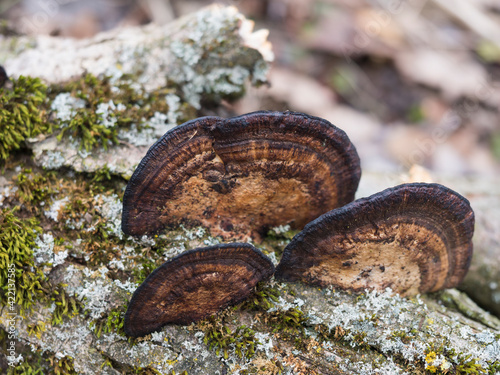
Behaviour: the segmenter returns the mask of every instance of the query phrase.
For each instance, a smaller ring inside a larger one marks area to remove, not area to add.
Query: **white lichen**
[[[68,251],[66,250],[60,251],[56,253],[54,251],[54,239],[52,233],[44,233],[40,236],[37,236],[35,242],[35,246],[33,250],[34,260],[36,265],[47,265],[50,267],[44,267],[43,270],[46,275],[52,268],[64,263],[64,262],[68,255]]]
[[[136,283],[129,280],[122,282],[118,279],[116,280],[114,280],[114,284],[118,286],[120,288],[126,291],[131,294],[133,294],[138,287],[139,285]]]
[[[285,233],[291,230],[291,229],[290,225],[286,224],[287,225],[281,225],[271,228],[271,231],[278,235]]]
[[[60,211],[69,200],[69,196],[64,198],[60,199],[53,202],[49,210],[44,211],[45,216],[51,219],[56,222],[58,222],[59,218]]]
[[[62,152],[58,151],[57,151],[50,150],[46,151],[45,156],[43,163],[43,167],[47,169],[52,170],[57,169],[61,167],[65,164],[66,160]]]
[[[109,298],[111,294],[113,284],[106,278],[107,268],[102,266],[99,270],[94,273],[87,269],[84,269],[84,273],[86,277],[83,281],[83,285],[79,285],[69,289],[69,292],[77,295],[80,301],[84,304],[85,308],[89,313],[90,319],[99,319],[109,308]]]
[[[84,100],[71,96],[71,93],[61,93],[56,96],[51,105],[51,109],[55,112],[56,116],[62,123],[62,127],[67,126],[67,122],[68,122],[73,118],[76,113],[76,109],[84,108],[86,104]]]
[[[0,207],[3,206],[3,202],[5,198],[9,197],[11,193],[13,193],[18,190],[16,186],[13,187],[11,186],[6,185],[8,186],[1,186],[0,189]]]
[[[118,138],[127,142],[135,146],[150,146],[168,131],[175,127],[178,123],[174,122],[170,122],[170,118],[176,120],[179,114],[173,110],[169,110],[168,114],[164,114],[156,111],[152,117],[146,120],[142,121],[140,125],[132,124],[129,129],[120,129],[118,133]],[[170,95],[173,96],[179,98],[174,95]]]
[[[106,228],[110,234],[115,236],[120,239],[124,238],[121,228],[122,203],[119,198],[116,194],[108,196],[99,194],[94,197],[94,202],[96,210],[106,221]],[[91,231],[92,227],[87,230]]]
[[[277,266],[279,263],[279,261],[274,252],[268,252],[270,253],[266,254],[270,259],[275,266]]]
[[[181,100],[178,95],[170,94],[165,95],[165,99],[169,109],[167,115],[168,125],[173,126],[179,125],[178,124],[178,119],[181,114],[180,110],[181,104]]]
[[[187,250],[184,243],[180,243],[177,245],[169,246],[164,249],[163,253],[163,257],[166,261],[177,256]]]
[[[255,332],[255,337],[258,341],[258,343],[256,347],[258,351],[263,351],[268,359],[270,359],[274,358],[275,354],[273,350],[273,341],[271,337],[268,333]]]
[[[99,115],[98,124],[104,125],[107,128],[112,128],[116,126],[117,120],[116,115],[115,117],[115,112],[122,112],[127,108],[122,104],[115,105],[113,101],[110,100],[106,103],[99,103],[96,109],[96,114]]]

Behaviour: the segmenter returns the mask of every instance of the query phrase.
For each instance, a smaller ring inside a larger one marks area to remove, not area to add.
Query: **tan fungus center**
[[[293,223],[293,227],[300,227],[319,215],[311,206],[311,197],[307,190],[307,186],[297,179],[281,179],[273,180],[267,179],[260,173],[252,173],[248,176],[230,179],[227,188],[224,184],[208,182],[201,174],[191,178],[183,184],[183,189],[175,199],[165,202],[162,218],[167,222],[183,219],[196,221],[207,227],[211,228],[212,235],[224,235],[228,232],[248,234],[248,227],[257,228],[265,226],[275,226],[281,223]],[[223,194],[214,192],[214,188],[222,190]],[[258,233],[253,233],[253,237],[258,237]],[[300,222],[296,222],[296,218],[300,218]]]
[[[448,265],[448,256],[445,244],[439,236],[430,230],[414,224],[394,224],[390,229],[373,234],[373,227],[363,227],[348,236],[343,242],[347,250],[322,260],[320,264],[309,269],[307,273],[308,277],[318,280],[324,285],[332,284],[343,289],[362,290],[366,288],[382,290],[388,287],[402,295],[410,295],[419,293],[419,288],[424,284],[432,291],[437,290],[443,286],[447,277]],[[419,264],[427,263],[428,270],[426,276],[422,274]],[[338,244],[331,243],[329,253],[332,254],[331,249],[339,248]],[[320,246],[328,246],[325,240]],[[429,256],[434,259],[429,260],[424,258]],[[429,251],[424,251],[423,247],[427,247]]]

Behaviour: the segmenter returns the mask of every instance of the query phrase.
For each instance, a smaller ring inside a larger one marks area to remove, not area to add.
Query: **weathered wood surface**
[[[500,367],[494,363],[500,359],[500,322],[474,304],[468,296],[455,290],[408,299],[393,295],[388,291],[381,293],[367,291],[361,295],[295,284],[269,283],[279,297],[260,310],[252,310],[247,307],[227,311],[217,320],[184,327],[170,326],[133,343],[114,331],[97,335],[91,325],[125,304],[137,286],[135,282],[115,277],[122,271],[128,273],[141,266],[137,255],[148,256],[157,241],[168,244],[161,255],[166,259],[191,248],[218,242],[202,229],[174,230],[159,238],[125,239],[120,229],[121,205],[119,196],[105,194],[106,200],[96,196],[92,203],[102,219],[114,249],[112,262],[94,268],[74,260],[88,258],[77,241],[69,240],[74,246],[63,264],[46,270],[53,284],[64,283],[67,294],[77,296],[84,306],[80,314],[55,325],[50,324],[51,306],[41,303],[17,324],[19,345],[32,350],[56,354],[57,358],[72,357],[75,371],[84,374],[117,374],[147,368],[163,373],[216,374],[268,373],[303,374],[450,373],[474,369],[481,373],[499,373]],[[74,42],[40,38],[35,48],[22,51],[7,48],[9,40],[0,41],[4,56],[9,55],[5,65],[10,74],[30,74],[51,81],[64,80],[86,69],[94,73],[104,73],[120,64],[124,72],[133,73],[143,64],[145,78],[158,77],[147,84],[156,87],[177,76],[186,98],[195,108],[199,103],[199,97],[217,91],[219,95],[241,92],[246,77],[265,82],[266,63],[262,55],[252,48],[233,49],[222,59],[202,62],[198,52],[186,49],[185,37],[193,25],[207,27],[218,21],[240,26],[242,17],[232,10],[212,8],[217,16],[207,23],[202,22],[211,13],[200,13],[163,29],[148,28],[118,31],[86,41]],[[462,287],[475,299],[499,314],[500,298],[500,244],[500,181],[456,178],[436,178],[436,182],[445,184],[469,198],[477,216],[475,243],[476,251],[470,273]],[[94,172],[106,165],[113,173],[127,177],[144,154],[148,145],[130,147],[124,143],[101,153],[83,153],[52,136],[44,140],[34,140],[32,146],[36,164],[56,169],[67,167],[80,171]],[[363,171],[358,197],[365,196],[401,182],[398,176]],[[227,344],[227,356],[222,349],[218,354],[205,343],[213,324],[231,329],[234,342]],[[278,228],[275,235],[266,239],[260,246],[275,262],[289,239]],[[242,74],[235,86],[213,87],[220,81],[207,79],[214,67]],[[233,332],[242,324],[254,331],[249,339]],[[17,171],[6,171],[1,188],[11,187],[10,177]],[[212,38],[227,38],[225,23]],[[0,325],[6,330],[7,310],[3,309],[0,316]],[[29,333],[28,327],[44,325],[39,334]],[[236,71],[226,64],[241,61],[242,70]],[[255,354],[249,358],[244,357],[251,346],[249,342],[254,344]],[[43,231],[50,234],[56,222],[49,222]],[[62,52],[73,51],[73,59],[63,59]],[[51,164],[50,156],[60,155],[60,163]],[[137,48],[148,49],[148,54],[136,56]],[[243,343],[243,357],[237,354],[238,343]],[[230,33],[238,38],[237,43],[247,43],[238,34]],[[150,50],[143,43],[154,43]]]

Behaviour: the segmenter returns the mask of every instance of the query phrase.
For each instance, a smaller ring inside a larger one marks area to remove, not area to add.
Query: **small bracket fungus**
[[[251,237],[257,240],[270,227],[287,224],[300,229],[307,223],[331,209],[342,206],[352,201],[360,179],[360,164],[356,150],[344,132],[325,120],[299,113],[287,112],[255,112],[249,114],[228,119],[216,117],[205,117],[190,121],[171,130],[152,146],[131,177],[124,195],[122,229],[126,234],[135,235],[155,233],[166,227],[181,224],[200,224],[210,228],[213,235],[245,239]]]
[[[275,271],[272,261],[250,244],[240,243],[232,243],[212,246],[188,251],[168,261],[151,273],[134,293],[128,307],[125,317],[124,329],[126,334],[133,337],[143,336],[159,329],[168,323],[186,325],[202,319],[215,313],[225,307],[237,304],[248,297],[253,287],[259,282],[269,279]]]
[[[472,238],[474,227],[474,214],[467,199],[450,189],[438,184],[413,183],[394,187],[326,213],[307,225],[302,232],[296,235],[285,249],[282,259],[276,270],[275,278],[288,281],[301,281],[323,286],[328,285],[358,291],[366,288],[383,290],[388,287],[404,296],[434,291],[457,286],[463,279],[468,269],[472,255]]]

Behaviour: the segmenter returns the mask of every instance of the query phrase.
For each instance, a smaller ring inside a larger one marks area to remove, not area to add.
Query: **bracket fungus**
[[[124,195],[123,205],[122,228],[125,234],[138,235],[155,233],[167,227],[184,223],[208,227],[213,235],[245,239],[251,237],[257,240],[270,227],[287,224],[300,230],[305,224],[331,209],[342,206],[352,201],[360,179],[360,164],[356,150],[344,132],[325,120],[299,113],[262,111],[227,119],[216,117],[204,117],[182,124],[168,132],[152,146],[135,171],[129,182]]]
[[[472,255],[472,238],[474,227],[474,214],[467,199],[450,189],[438,184],[411,183],[390,188],[366,198],[357,200],[343,207],[328,212],[307,225],[302,232],[296,235],[285,249],[281,262],[277,267],[275,277],[287,281],[301,281],[322,286],[331,285],[339,288],[360,291],[366,288],[383,290],[388,287],[404,296],[434,291],[457,286],[463,279],[468,269]]]
[[[146,335],[159,329],[166,324],[175,324],[186,325],[209,316],[225,307],[237,304],[248,297],[253,287],[259,282],[269,279],[274,272],[274,266],[270,259],[250,244],[242,243],[232,243],[219,245],[187,251],[168,261],[151,273],[133,294],[125,316],[124,330],[128,336],[137,337]]]

